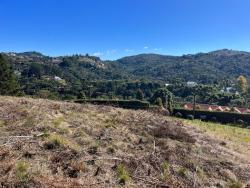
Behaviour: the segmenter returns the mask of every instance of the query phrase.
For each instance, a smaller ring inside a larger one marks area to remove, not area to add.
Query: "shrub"
[[[16,174],[18,178],[21,182],[23,182],[27,181],[28,177],[28,167],[29,167],[27,163],[23,161],[19,161],[16,165]]]
[[[118,165],[117,169],[119,181],[119,183],[124,184],[130,179],[129,173],[128,173],[123,164],[119,164],[121,165]]]
[[[178,112],[174,114],[176,115],[175,116],[179,118],[183,117],[182,116],[182,113]]]
[[[194,116],[190,114],[188,114],[187,117],[187,119],[192,120],[194,120]]]
[[[237,122],[238,124],[243,125],[246,123],[241,119],[238,119]]]
[[[67,143],[65,139],[59,135],[53,134],[54,135],[50,135],[48,138],[48,140],[44,145],[44,147],[47,149],[54,149],[59,147],[62,146],[66,145]]]

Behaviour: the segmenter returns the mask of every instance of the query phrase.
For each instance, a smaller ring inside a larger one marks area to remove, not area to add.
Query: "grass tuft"
[[[130,178],[129,174],[125,168],[123,164],[119,164],[121,165],[118,165],[117,169],[119,181],[120,184],[126,184],[126,182],[128,182]]]
[[[64,138],[61,136],[56,134],[52,134],[47,138],[47,142],[44,145],[46,149],[54,149],[59,147],[66,146],[68,143],[68,141]]]
[[[25,162],[23,161],[19,161],[16,165],[16,174],[18,178],[21,182],[26,182],[28,179],[28,169],[29,165]]]

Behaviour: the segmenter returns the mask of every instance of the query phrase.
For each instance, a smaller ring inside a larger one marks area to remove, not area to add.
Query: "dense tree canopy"
[[[17,81],[15,77],[14,73],[10,66],[6,61],[4,57],[0,54],[0,94],[3,95],[13,95],[17,93],[18,86]]]

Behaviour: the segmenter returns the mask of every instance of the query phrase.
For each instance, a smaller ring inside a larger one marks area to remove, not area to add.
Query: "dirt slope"
[[[84,105],[38,99],[4,97],[0,97],[0,186],[5,187],[123,187],[233,187],[245,187],[250,186],[250,157],[244,153],[240,153],[228,146],[227,142],[214,137],[193,126],[186,126],[180,121],[145,111],[134,111],[104,106]]]

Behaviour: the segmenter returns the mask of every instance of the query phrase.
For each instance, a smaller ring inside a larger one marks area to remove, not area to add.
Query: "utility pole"
[[[196,94],[194,92],[193,97],[193,116],[195,119],[195,115],[196,103]]]

